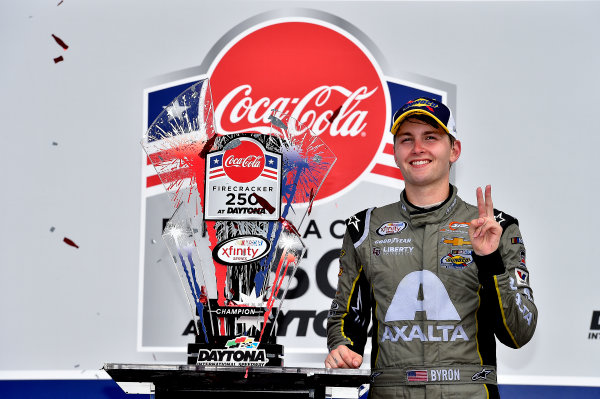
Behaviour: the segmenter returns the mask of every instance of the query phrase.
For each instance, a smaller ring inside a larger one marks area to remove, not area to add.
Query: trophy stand
[[[172,101],[154,121],[144,136],[142,144],[163,185],[173,200],[174,212],[164,228],[162,237],[171,255],[189,306],[196,333],[194,342],[188,345],[186,364],[178,366],[106,364],[104,368],[118,383],[150,384],[157,398],[212,397],[221,397],[225,393],[243,393],[244,397],[325,397],[325,386],[357,386],[368,380],[368,370],[299,369],[283,367],[284,347],[276,343],[276,320],[297,267],[306,250],[298,230],[310,212],[316,195],[336,160],[330,149],[306,127],[287,114],[274,110],[265,123],[233,133],[216,132],[209,82],[206,78],[191,86]]]

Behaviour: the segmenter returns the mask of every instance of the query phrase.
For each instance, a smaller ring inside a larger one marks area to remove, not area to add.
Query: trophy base
[[[235,337],[215,337],[216,342],[208,343],[197,342],[188,344],[188,350],[187,365],[193,365],[218,366],[246,366],[257,367],[268,366],[283,367],[283,355],[284,349],[283,345],[265,342],[260,342],[256,348],[238,347],[228,349],[226,344],[237,338]]]

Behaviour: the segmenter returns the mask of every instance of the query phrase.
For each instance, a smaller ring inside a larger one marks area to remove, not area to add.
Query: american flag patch
[[[410,382],[427,382],[428,380],[428,374],[426,370],[409,370],[406,372],[407,376],[407,381]]]

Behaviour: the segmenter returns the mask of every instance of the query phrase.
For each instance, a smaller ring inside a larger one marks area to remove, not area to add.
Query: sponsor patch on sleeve
[[[529,286],[529,281],[528,279],[529,275],[528,271],[518,268],[515,269],[515,274],[517,285],[518,286]]]
[[[511,237],[510,242],[511,240],[511,244],[524,244],[522,237]]]

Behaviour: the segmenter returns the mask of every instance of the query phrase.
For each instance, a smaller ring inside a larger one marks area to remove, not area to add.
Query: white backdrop
[[[183,362],[183,353],[138,351],[138,310],[140,247],[141,150],[139,144],[143,115],[143,90],[155,77],[201,65],[211,47],[236,24],[263,12],[277,10],[293,15],[293,6],[320,10],[344,19],[364,33],[382,54],[381,66],[388,77],[414,73],[455,85],[457,125],[463,148],[454,179],[464,199],[474,203],[477,185],[493,184],[494,205],[517,217],[524,235],[535,298],[540,313],[536,336],[520,351],[499,349],[500,382],[600,384],[595,360],[600,356],[600,341],[588,338],[593,310],[600,310],[599,272],[595,265],[598,218],[590,205],[598,195],[596,151],[600,143],[597,126],[600,56],[598,50],[600,4],[596,2],[423,2],[162,1],[80,1],[53,1],[0,2],[1,65],[0,84],[0,115],[3,122],[1,168],[5,181],[0,200],[3,218],[0,258],[0,370],[95,370],[107,362]],[[291,354],[285,365],[321,366],[323,354]],[[367,196],[353,206],[356,211],[374,203]],[[379,201],[388,202],[398,195],[388,188]],[[70,47],[64,52],[50,35],[61,37]],[[80,248],[65,245],[63,237],[71,238]],[[61,55],[65,60],[55,65],[52,59]],[[179,284],[174,273],[168,284]]]

